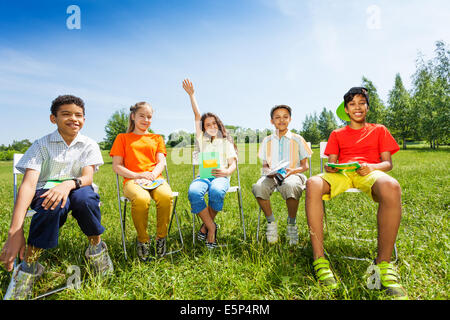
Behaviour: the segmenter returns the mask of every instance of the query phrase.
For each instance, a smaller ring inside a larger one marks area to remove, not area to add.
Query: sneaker
[[[88,247],[85,253],[86,258],[91,265],[93,266],[95,274],[98,274],[102,276],[109,275],[107,274],[113,273],[114,270],[112,262],[108,253],[106,244],[102,240],[101,242],[102,249],[99,253],[95,254],[90,254],[90,248]]]
[[[200,241],[206,241],[208,232],[208,231],[207,229],[205,233],[204,233],[200,230],[203,228],[204,224],[203,223],[201,227],[200,228],[200,229],[197,234],[197,239]]]
[[[406,291],[399,282],[399,276],[393,264],[383,261],[375,265],[375,271],[380,281],[380,285],[377,289],[383,290],[390,296],[398,300],[408,300],[408,296]]]
[[[158,256],[159,257],[163,257],[166,253],[166,238],[159,238],[161,239],[156,239],[156,252]]]
[[[296,245],[298,242],[298,229],[297,225],[292,225],[288,224],[287,227],[287,232],[286,230],[288,241],[289,239],[289,245]]]
[[[214,242],[208,242],[206,239],[205,244],[208,249],[214,249],[218,247],[217,240],[217,232],[219,228],[219,225],[218,225],[214,222],[216,228],[215,231],[215,235]]]
[[[208,249],[214,249],[218,247],[218,245],[216,241],[212,242],[213,243],[209,242],[206,242],[205,244]]]
[[[150,242],[141,242],[137,241],[136,250],[137,250],[137,254],[140,260],[144,262],[145,262],[148,260],[150,253]]]
[[[337,283],[331,270],[329,266],[329,261],[323,257],[320,257],[313,262],[313,265],[315,273],[316,278],[320,284],[331,289],[333,289],[337,288]]]
[[[37,262],[37,271],[35,274],[23,272],[21,269],[23,261],[22,263],[15,267],[13,271],[11,279],[8,287],[3,299],[6,300],[24,300],[31,296],[34,283],[44,272],[44,267]]]
[[[277,223],[275,222],[270,222],[272,223],[267,223],[266,232],[266,234],[267,242],[271,244],[276,243],[278,240]]]

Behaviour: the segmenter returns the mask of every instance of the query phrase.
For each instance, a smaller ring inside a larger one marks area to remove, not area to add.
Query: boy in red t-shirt
[[[305,206],[313,253],[313,266],[320,284],[333,288],[338,287],[332,272],[329,267],[329,261],[324,258],[323,237],[323,219],[324,213],[323,200],[329,200],[350,188],[358,188],[379,203],[377,218],[378,224],[378,253],[374,263],[380,279],[381,287],[389,294],[397,298],[404,299],[408,298],[406,292],[398,282],[398,276],[390,260],[394,246],[401,218],[401,188],[397,180],[385,173],[393,168],[391,156],[399,150],[398,145],[386,127],[382,125],[366,123],[366,117],[369,107],[369,97],[365,88],[357,87],[350,89],[344,96],[344,103],[338,108],[337,113],[340,118],[351,123],[347,126],[333,131],[330,136],[324,153],[328,156],[328,163],[339,163],[358,162],[361,167],[353,172],[342,172],[325,164],[326,173],[308,179],[306,186],[306,195]]]

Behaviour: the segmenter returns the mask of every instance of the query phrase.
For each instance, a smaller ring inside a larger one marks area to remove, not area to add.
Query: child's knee
[[[150,195],[140,194],[136,194],[131,201],[133,206],[141,208],[148,208],[150,204],[151,199]]]
[[[322,190],[324,181],[323,179],[317,176],[313,176],[315,177],[310,177],[306,182],[306,193],[317,192]]]
[[[159,194],[154,197],[157,207],[170,207],[171,204],[173,199],[172,194],[171,192],[165,192],[160,194]]]
[[[259,181],[257,183],[253,184],[252,188],[252,192],[255,197],[255,198],[259,198],[265,200],[270,200],[270,195],[271,197],[272,190]]]
[[[209,195],[211,199],[213,199],[217,201],[223,201],[223,198],[224,200],[226,194],[226,190],[222,188],[211,187],[210,192],[209,190]]]
[[[377,180],[377,195],[380,200],[385,199],[397,199],[401,197],[401,187],[397,180],[389,176],[390,177],[384,177]]]

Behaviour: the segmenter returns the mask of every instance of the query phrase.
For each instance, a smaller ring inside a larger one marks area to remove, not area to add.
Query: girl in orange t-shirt
[[[168,232],[168,226],[173,205],[171,188],[161,175],[166,163],[166,150],[163,138],[159,135],[148,132],[152,120],[153,108],[146,102],[140,102],[130,108],[129,123],[127,133],[118,134],[109,153],[113,160],[113,171],[124,178],[123,193],[131,202],[131,214],[137,233],[137,252],[140,259],[144,261],[148,259],[150,251],[150,238],[147,232],[148,220],[148,211],[151,199],[155,200],[157,211],[157,227],[156,246],[158,255],[163,256],[166,252],[166,239]],[[155,181],[162,184],[151,190],[143,188],[142,184],[150,184]]]

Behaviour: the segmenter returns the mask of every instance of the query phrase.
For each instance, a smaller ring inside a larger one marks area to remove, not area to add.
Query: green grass
[[[95,176],[95,182],[99,185],[102,204],[102,222],[106,229],[103,238],[108,245],[115,268],[114,275],[106,279],[92,277],[83,256],[88,242],[71,216],[62,228],[58,248],[46,251],[41,260],[47,271],[36,287],[37,295],[66,283],[68,265],[80,266],[83,283],[79,290],[68,290],[52,295],[47,299],[255,299],[259,300],[292,299],[383,299],[381,293],[366,288],[364,274],[370,263],[339,258],[338,255],[350,255],[372,258],[376,256],[376,243],[368,242],[357,243],[341,238],[357,234],[368,239],[376,237],[376,205],[363,194],[345,194],[327,203],[328,229],[325,240],[325,247],[341,286],[334,292],[323,291],[314,280],[311,264],[312,255],[304,210],[304,196],[302,196],[298,214],[299,242],[298,247],[290,248],[284,239],[287,213],[280,194],[273,194],[273,208],[279,223],[281,242],[270,247],[264,240],[259,244],[256,239],[258,206],[251,192],[251,185],[259,178],[260,166],[256,164],[241,164],[240,169],[247,236],[247,241],[243,244],[236,194],[227,195],[223,212],[219,213],[219,241],[229,245],[209,253],[200,242],[192,246],[192,220],[187,192],[192,176],[192,166],[188,164],[174,165],[170,148],[167,156],[172,190],[180,192],[177,208],[185,244],[184,251],[149,263],[139,263],[134,248],[135,232],[128,209],[126,234],[129,258],[126,262],[122,251],[115,179],[109,156],[104,152],[105,163]],[[449,240],[449,152],[448,147],[434,152],[416,145],[414,149],[399,152],[393,156],[394,168],[391,173],[402,185],[403,215],[397,242],[399,252],[398,271],[411,299],[448,299],[450,281],[448,272]],[[5,242],[12,212],[12,162],[0,162],[0,212],[1,244]],[[11,276],[3,268],[0,272],[0,290],[4,295]],[[169,242],[172,249],[178,246],[176,224],[171,229]],[[319,149],[313,149],[313,174],[319,173]],[[155,234],[155,213],[154,204],[150,210],[150,234]],[[232,185],[237,183],[235,173],[232,178]],[[260,231],[264,234],[265,220]],[[25,229],[27,233],[29,224],[28,218]]]

